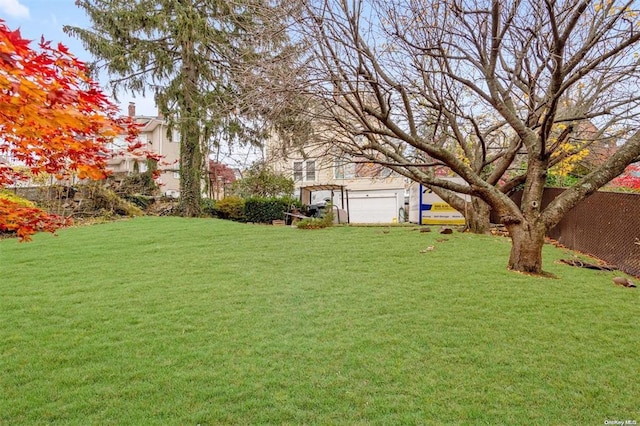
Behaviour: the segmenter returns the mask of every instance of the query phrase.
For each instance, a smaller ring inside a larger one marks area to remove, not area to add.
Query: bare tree
[[[449,1],[405,0],[393,2],[354,0],[310,0],[307,5],[306,35],[314,40],[315,58],[311,72],[314,96],[323,103],[324,121],[333,125],[332,143],[346,152],[357,154],[379,162],[401,174],[437,189],[455,208],[462,209],[452,193],[472,195],[475,205],[461,207],[468,210],[491,208],[507,228],[513,243],[508,268],[529,273],[542,273],[542,248],[546,232],[558,223],[567,211],[619,174],[640,156],[640,133],[638,129],[640,66],[635,49],[640,47],[639,19],[633,2],[547,1],[542,2],[462,0]],[[608,141],[619,148],[608,160],[542,209],[541,204],[548,169],[572,153],[561,147],[572,140],[577,150],[589,143]],[[459,184],[440,178],[433,170],[443,166],[467,183]],[[525,189],[519,207],[504,193],[519,184]],[[505,174],[518,155],[523,158],[523,172],[512,176]]]

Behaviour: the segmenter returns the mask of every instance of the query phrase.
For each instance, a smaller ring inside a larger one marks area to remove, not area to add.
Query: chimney
[[[160,119],[164,119],[164,116],[159,106],[157,109],[157,118]]]
[[[133,102],[129,102],[128,109],[128,116],[130,117],[134,117],[136,113],[135,109],[135,103]]]

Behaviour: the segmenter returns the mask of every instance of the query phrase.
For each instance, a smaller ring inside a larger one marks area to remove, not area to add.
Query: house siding
[[[180,145],[178,141],[171,141],[167,134],[167,126],[163,119],[156,117],[135,116],[134,120],[138,123],[143,125],[137,139],[149,150],[163,156],[158,165],[160,173],[158,181],[162,192],[166,194],[171,194],[175,195],[179,194],[180,186],[179,174],[178,173],[179,167]],[[134,172],[136,161],[140,165],[146,163],[143,158],[136,157],[126,152],[125,148],[121,146],[117,146],[112,149],[116,154],[113,158],[108,161],[108,168],[113,172],[117,174],[129,174]]]
[[[294,179],[296,192],[299,197],[301,187],[321,184],[340,185],[345,187],[349,197],[349,210],[353,210],[349,221],[353,223],[390,223],[399,220],[398,212],[404,205],[406,184],[405,178],[393,173],[384,173],[385,177],[369,176],[336,178],[335,168],[336,164],[336,156],[323,155],[322,147],[310,148],[303,153],[297,152],[275,155],[269,150],[271,144],[267,144],[266,160],[276,171],[282,173]],[[311,196],[310,204],[319,203],[330,197],[330,191],[316,191]],[[340,191],[334,191],[333,204],[341,208],[343,204]],[[311,160],[315,165],[315,173],[312,180],[308,175],[305,167]],[[299,163],[304,163],[303,169],[299,169]]]

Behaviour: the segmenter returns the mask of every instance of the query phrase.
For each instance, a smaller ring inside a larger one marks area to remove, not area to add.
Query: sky
[[[62,29],[64,25],[83,27],[90,26],[89,19],[80,8],[75,5],[75,0],[0,0],[0,19],[4,20],[9,29],[14,30],[19,28],[23,37],[34,41],[32,47],[37,49],[37,43],[43,35],[45,39],[56,43],[60,42],[69,48],[72,53],[81,60],[89,62],[93,59],[89,53],[84,50],[81,42],[77,39],[71,38],[64,33]],[[156,112],[155,104],[152,98],[145,98],[140,95],[134,96],[128,93],[120,93],[116,103],[121,109],[122,114],[126,114],[129,102],[136,102],[136,114],[155,116]],[[99,81],[107,95],[111,90],[107,88],[108,76],[101,76]]]

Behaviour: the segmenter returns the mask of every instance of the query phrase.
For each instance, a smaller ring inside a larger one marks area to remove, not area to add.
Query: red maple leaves
[[[102,92],[98,85],[90,78],[85,64],[76,58],[61,43],[54,48],[49,41],[41,40],[37,51],[30,48],[30,41],[23,38],[18,30],[10,31],[0,19],[0,188],[14,184],[30,175],[45,173],[53,174],[60,178],[75,175],[80,178],[102,179],[107,176],[106,161],[109,156],[108,144],[114,137],[124,134],[129,143],[133,144],[138,133],[138,126],[128,117],[118,117],[118,109]],[[0,199],[0,231],[14,231],[23,239],[40,230],[53,231],[67,222],[35,208],[22,206],[12,201]]]
[[[615,187],[628,188],[636,191],[640,191],[640,164],[632,164],[627,167],[622,175],[616,178],[610,182],[610,186]]]

